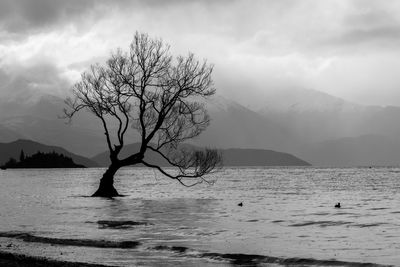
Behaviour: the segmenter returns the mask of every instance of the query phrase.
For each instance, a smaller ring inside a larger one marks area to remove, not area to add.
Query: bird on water
[[[338,202],[335,206],[335,208],[340,208],[341,206],[340,202]]]
[[[243,203],[241,201],[238,205],[238,206],[242,207],[243,205]]]

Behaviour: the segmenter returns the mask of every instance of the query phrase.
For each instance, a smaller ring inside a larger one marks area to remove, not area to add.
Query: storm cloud
[[[27,0],[2,0],[0,3],[1,30],[11,33],[28,32],[33,30],[44,29],[55,27],[61,23],[73,20],[88,12],[94,5],[95,1],[90,0],[86,1],[72,0],[73,1],[50,0],[37,0],[33,1]]]
[[[221,94],[245,96],[248,103],[263,91],[292,86],[317,89],[356,102],[370,104],[400,104],[400,94],[398,89],[400,77],[397,73],[400,60],[400,2],[392,0],[345,0],[301,0],[297,1],[283,0],[256,0],[252,1],[238,0],[233,1],[223,0],[212,1],[156,0],[145,1],[133,0],[108,1],[104,0],[69,1],[53,0],[0,0],[0,70],[9,75],[14,66],[22,66],[39,77],[45,77],[41,73],[45,73],[44,65],[52,67],[54,77],[59,77],[66,86],[54,85],[58,88],[68,88],[91,63],[104,61],[111,51],[118,47],[127,48],[135,31],[146,32],[153,36],[162,38],[171,45],[173,54],[184,54],[191,50],[200,58],[206,58],[215,65],[215,84]]]

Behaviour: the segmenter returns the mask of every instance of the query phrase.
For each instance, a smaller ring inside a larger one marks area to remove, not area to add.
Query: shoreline
[[[285,258],[270,256],[252,254],[230,253],[223,253],[203,252],[198,255],[190,257],[188,254],[188,260],[193,259],[206,259],[216,261],[219,263],[237,266],[261,266],[271,264],[275,264],[279,266],[343,266],[366,267],[393,267],[396,265],[367,262],[361,262],[345,261],[333,259],[321,259],[294,257]],[[89,263],[72,261],[58,260],[41,256],[31,256],[24,254],[10,252],[0,251],[0,266],[3,267],[118,267],[114,265],[106,265],[94,263]],[[183,256],[190,249],[186,247],[160,245],[151,248],[156,251],[169,251]]]
[[[8,252],[0,251],[0,266],[5,267],[114,267],[109,265],[94,264],[78,262],[73,262],[57,260],[41,257],[30,256],[21,254]]]

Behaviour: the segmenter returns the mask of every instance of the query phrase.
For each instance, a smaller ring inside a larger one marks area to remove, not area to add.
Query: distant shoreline
[[[26,255],[0,251],[0,266],[5,267],[113,267],[108,265],[93,264],[78,262],[71,262],[51,259],[43,257],[28,256]]]

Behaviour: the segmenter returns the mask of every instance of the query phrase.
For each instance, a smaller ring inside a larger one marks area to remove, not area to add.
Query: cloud
[[[10,33],[24,33],[34,31],[41,31],[50,29],[68,23],[83,23],[89,19],[96,21],[107,15],[107,13],[115,9],[122,11],[131,11],[137,9],[144,9],[148,8],[155,9],[161,9],[171,7],[193,5],[199,4],[207,6],[211,8],[216,5],[224,3],[231,3],[235,1],[223,0],[216,1],[208,0],[204,1],[196,0],[187,1],[179,0],[170,0],[166,1],[154,0],[115,0],[111,1],[105,0],[46,0],[0,0],[0,29],[5,32]]]
[[[400,39],[400,20],[397,18],[400,11],[400,3],[397,1],[362,1],[354,0],[342,18],[338,23],[338,30],[329,36],[324,40],[324,44],[335,48],[344,49],[349,49],[353,52],[355,47],[358,50],[378,49],[383,47],[392,49],[397,47]]]
[[[15,99],[17,98],[23,100],[28,101],[36,96],[37,97],[44,93],[46,94],[59,95],[64,95],[67,90],[72,84],[63,76],[63,70],[58,69],[57,67],[49,63],[42,63],[38,63],[32,66],[16,65],[18,64],[0,66],[0,97],[4,100]]]
[[[53,27],[61,22],[72,20],[87,12],[94,5],[94,1],[89,0],[85,1],[71,0],[73,1],[47,0],[37,0],[33,1],[27,0],[4,0],[0,2],[0,18],[1,16],[0,24],[2,30],[11,33],[18,33],[46,28]]]
[[[349,31],[344,33],[340,36],[329,41],[330,45],[335,44],[345,46],[358,46],[362,45],[365,46],[376,45],[395,48],[399,45],[400,39],[400,25],[396,25],[394,26],[384,27],[364,29],[357,29]]]
[[[311,87],[344,97],[351,95],[354,100],[363,92],[362,86],[373,80],[379,83],[382,79],[370,69],[360,68],[357,74],[337,70],[337,66],[352,64],[351,72],[357,72],[357,65],[370,64],[386,71],[385,59],[392,57],[399,60],[400,23],[398,17],[400,10],[400,1],[316,0],[255,0],[251,1],[239,0],[114,0],[72,0],[68,1],[54,0],[0,0],[0,65],[14,66],[17,73],[22,65],[34,72],[35,66],[45,74],[44,65],[54,66],[52,76],[61,77],[60,81],[70,84],[79,79],[79,74],[92,63],[104,61],[111,51],[119,47],[126,50],[136,30],[149,33],[152,37],[160,37],[170,44],[173,54],[185,54],[190,51],[216,65],[215,72],[216,86],[226,93],[233,92],[230,80],[248,79],[242,83],[259,91],[267,88],[288,86]],[[381,82],[392,88],[398,81],[392,75],[384,77],[390,79],[391,83]],[[56,88],[63,88],[55,81],[50,81],[45,77],[38,75]],[[362,59],[367,55],[375,55],[367,61]],[[49,91],[51,86],[43,84]]]

